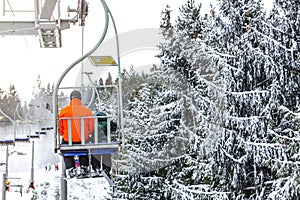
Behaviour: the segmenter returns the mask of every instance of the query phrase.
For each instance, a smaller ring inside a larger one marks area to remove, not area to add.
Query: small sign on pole
[[[90,56],[89,58],[93,65],[98,66],[117,66],[117,64],[115,60],[110,56]]]

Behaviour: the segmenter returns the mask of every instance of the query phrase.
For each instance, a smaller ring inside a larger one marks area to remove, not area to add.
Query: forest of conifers
[[[201,10],[201,5],[189,0],[180,8],[180,13],[175,20],[171,19],[171,8],[167,7],[162,11],[161,32],[163,39],[160,46],[161,66],[154,66],[151,74],[139,77],[133,72],[127,74],[127,85],[133,85],[135,78],[135,87],[127,88],[131,93],[125,109],[126,145],[115,159],[115,164],[118,171],[115,199],[300,199],[299,148],[299,136],[300,33],[300,0],[276,0],[273,8],[267,14],[260,0],[218,0],[208,13]]]

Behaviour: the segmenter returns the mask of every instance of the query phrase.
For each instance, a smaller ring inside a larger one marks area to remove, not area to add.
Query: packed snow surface
[[[6,199],[22,200],[23,199],[56,200],[60,199],[61,173],[61,157],[54,153],[53,147],[54,149],[53,141],[54,137],[52,131],[47,131],[46,135],[40,135],[40,139],[34,139],[34,183],[35,189],[29,188],[29,183],[31,175],[32,141],[28,143],[17,143],[15,146],[9,145],[8,169],[8,176],[11,186],[9,192],[6,192]],[[77,200],[95,199],[99,200],[104,199],[110,190],[110,186],[106,179],[102,177],[98,178],[72,179],[67,179],[68,185],[68,200],[76,199]],[[0,146],[0,162],[5,163],[6,159],[6,145],[4,146]],[[0,167],[1,174],[5,173],[5,165],[3,164]],[[13,187],[13,185],[22,186],[22,194],[20,191],[20,187]],[[55,164],[58,164],[59,168],[55,170]],[[2,179],[1,181],[1,199],[2,197]],[[16,152],[20,152],[27,155],[21,155]],[[25,137],[20,135],[17,137]],[[8,135],[6,139],[10,138]]]

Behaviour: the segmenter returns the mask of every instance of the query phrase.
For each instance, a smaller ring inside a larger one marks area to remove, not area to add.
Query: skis
[[[81,167],[76,168],[71,169],[67,172],[67,176],[66,178],[67,180],[75,178],[78,179],[92,178],[96,178],[103,177],[103,172],[98,171],[100,170],[95,171],[91,171],[87,169],[89,168]],[[105,175],[107,176],[106,173]]]

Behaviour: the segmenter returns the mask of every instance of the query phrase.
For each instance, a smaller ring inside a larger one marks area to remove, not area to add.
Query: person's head
[[[70,96],[70,100],[74,99],[75,98],[79,99],[80,101],[81,99],[81,93],[77,90],[75,90],[71,92]]]

